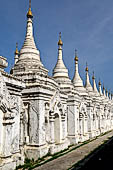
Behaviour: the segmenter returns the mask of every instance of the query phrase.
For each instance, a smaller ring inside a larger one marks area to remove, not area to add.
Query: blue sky
[[[34,17],[33,21],[34,25],[34,33],[35,39],[37,46],[41,53],[41,58],[44,65],[49,71],[49,75],[52,75],[52,71],[56,63],[57,59],[58,48],[57,44],[58,40],[59,32],[62,32],[62,39],[64,44],[63,49],[63,58],[66,66],[69,70],[69,75],[71,79],[73,78],[75,66],[74,63],[74,57],[75,49],[79,50],[78,51],[79,63],[79,68],[80,74],[83,80],[85,79],[85,71],[86,61],[88,64],[90,77],[92,77],[92,72],[95,71],[96,81],[98,82],[100,77],[102,82],[108,90],[113,90],[113,26],[113,0],[55,0],[32,0],[32,10]],[[15,45],[17,41],[19,43],[19,51],[24,41],[26,29],[26,15],[28,8],[28,0],[1,0],[0,21],[1,22],[0,27],[0,54],[8,59],[9,65],[7,69],[8,73],[14,62],[14,57]]]

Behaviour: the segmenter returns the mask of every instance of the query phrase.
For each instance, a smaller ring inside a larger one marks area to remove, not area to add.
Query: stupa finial
[[[29,9],[27,15],[28,18],[33,18],[33,15],[31,9],[31,0],[29,0]]]

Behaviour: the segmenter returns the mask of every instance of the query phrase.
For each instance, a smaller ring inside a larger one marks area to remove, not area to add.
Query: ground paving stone
[[[72,166],[74,164],[81,160],[96,148],[102,144],[104,143],[104,141],[108,139],[108,138],[113,136],[113,131],[110,132],[103,136],[100,136],[95,140],[89,143],[82,146],[71,152],[66,154],[66,155],[60,157],[45,164],[39,167],[35,168],[35,170],[66,170]]]

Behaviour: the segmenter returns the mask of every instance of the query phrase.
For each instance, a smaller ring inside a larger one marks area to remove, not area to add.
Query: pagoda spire
[[[94,70],[93,73],[93,77],[92,75],[93,85],[93,91],[97,93],[98,93],[98,91],[96,85],[94,73]]]
[[[27,15],[28,18],[33,18],[33,15],[31,9],[31,0],[29,0],[29,9]]]
[[[107,87],[106,89],[106,97],[109,98],[108,93]]]
[[[109,90],[109,98],[111,101],[111,92]]]
[[[29,0],[29,9],[31,9],[31,0]]]
[[[58,60],[62,60],[61,61],[63,65],[63,53],[62,49],[63,43],[61,39],[61,31],[59,34],[58,49]]]
[[[103,93],[104,97],[106,97],[105,88],[103,84]]]
[[[99,85],[98,83],[99,87],[99,92],[101,96],[103,95],[101,87],[101,82],[99,78]]]
[[[83,84],[83,82],[79,74],[78,67],[78,61],[77,50],[75,50],[75,71],[74,76],[72,81],[75,87],[84,87]]]
[[[31,9],[31,0],[29,0],[29,9],[27,13],[27,20],[26,33],[24,42],[19,54],[19,59],[15,67],[14,68],[14,74],[17,75],[23,74],[23,72],[29,73],[34,72],[43,72],[43,74],[47,75],[48,73],[48,71],[43,65],[40,58],[40,52],[37,48],[35,43],[33,31],[33,21],[32,19],[33,17]]]
[[[61,47],[63,46],[63,43],[61,39],[61,33],[60,31],[59,36],[58,46]]]
[[[68,73],[68,71],[65,65],[64,66],[63,57],[63,53],[62,49],[63,43],[61,39],[61,31],[59,34],[58,49],[58,57],[56,65],[54,69],[53,70],[53,77],[58,79],[61,78],[59,79],[64,78],[69,78]]]
[[[32,20],[33,16],[31,9],[31,0],[29,0],[29,9],[27,13],[27,24],[26,37],[32,37],[33,35],[33,24]]]
[[[20,51],[20,59],[22,59],[22,60],[27,58],[28,59],[34,60],[32,59],[39,61],[39,65],[43,66],[42,65],[42,64],[40,60],[40,54],[39,49],[38,51],[34,40],[33,31],[33,22],[32,20],[33,16],[31,10],[31,0],[29,0],[29,9],[27,15],[27,21],[26,34],[23,46],[21,50]],[[31,55],[32,52],[32,57],[30,54],[29,56],[28,51]]]
[[[16,49],[14,55],[15,53],[15,65],[18,61],[19,57],[18,44],[17,42],[16,45]]]
[[[85,88],[89,91],[93,91],[93,89],[90,83],[89,76],[89,72],[88,74],[89,71],[88,66],[86,61],[86,67],[85,72],[86,70],[86,75]]]
[[[16,43],[16,46],[15,55],[18,54],[19,54],[18,47],[18,43]]]

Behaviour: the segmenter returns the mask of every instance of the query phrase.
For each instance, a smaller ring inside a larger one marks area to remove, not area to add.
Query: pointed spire
[[[83,82],[79,74],[78,69],[78,61],[77,50],[75,50],[75,71],[74,76],[72,81],[74,85],[74,86],[79,88],[80,87],[84,87],[83,84]]]
[[[16,43],[16,45],[15,56],[17,54],[18,55],[19,54],[18,47],[18,43]]]
[[[31,59],[33,63],[33,59],[35,62],[34,62],[36,66],[36,63],[41,66],[43,66],[43,65],[40,60],[40,53],[36,46],[34,39],[33,32],[33,24],[32,17],[30,17],[30,12],[29,14],[29,12],[31,9],[31,0],[29,0],[29,9],[28,13],[29,15],[27,15],[28,17],[27,16],[27,21],[26,34],[23,46],[20,51],[20,60],[27,60],[28,62],[28,59],[31,64],[31,60],[30,62]]]
[[[77,50],[75,48],[75,63],[77,61],[78,62]]]
[[[88,72],[89,71],[87,61],[86,63],[86,67],[85,71]]]
[[[15,54],[15,64],[16,64],[19,58],[19,54],[18,47],[18,43],[16,43],[16,47]]]
[[[33,15],[31,9],[31,0],[29,0],[29,9],[27,15],[28,18],[33,18]]]
[[[29,10],[27,14],[27,21],[26,34],[25,38],[24,43],[20,51],[19,58],[19,59],[15,67],[14,68],[14,74],[17,75],[18,75],[24,72],[28,73],[31,72],[37,72],[37,71],[42,73],[46,75],[48,74],[48,70],[45,68],[44,67],[41,61],[40,56],[40,52],[37,48],[34,40],[33,31],[33,23],[32,18],[33,16],[31,10],[31,0],[29,0]]]
[[[26,37],[32,37],[33,35],[33,24],[32,19],[33,17],[31,9],[31,0],[29,0],[29,9],[27,15],[27,24]]]
[[[60,31],[59,36],[58,46],[63,46],[63,43],[61,39],[61,33]]]
[[[101,96],[103,95],[101,87],[101,83],[99,78],[99,85],[98,83],[99,87],[99,92]]]
[[[94,80],[95,79],[94,72],[93,70],[93,74],[92,79]]]
[[[86,63],[86,67],[85,72],[86,70],[86,76],[85,87],[89,92],[93,91],[93,89],[90,83],[89,76],[88,70],[89,72],[87,61]]]
[[[106,87],[106,96],[108,99],[108,91]]]
[[[98,93],[98,91],[96,85],[94,73],[94,70],[93,73],[93,77],[92,75],[93,85],[93,91],[97,93]]]
[[[105,88],[103,83],[103,93],[104,97],[106,97]]]
[[[64,66],[63,58],[63,54],[62,49],[63,43],[61,39],[61,31],[59,34],[58,49],[58,57],[56,65],[54,69],[53,70],[53,77],[58,79],[67,78],[69,79],[68,72],[68,71],[65,65]]]
[[[29,0],[29,9],[31,9],[31,0]]]
[[[109,96],[110,101],[111,99],[111,92],[109,90],[109,95],[108,93]]]

